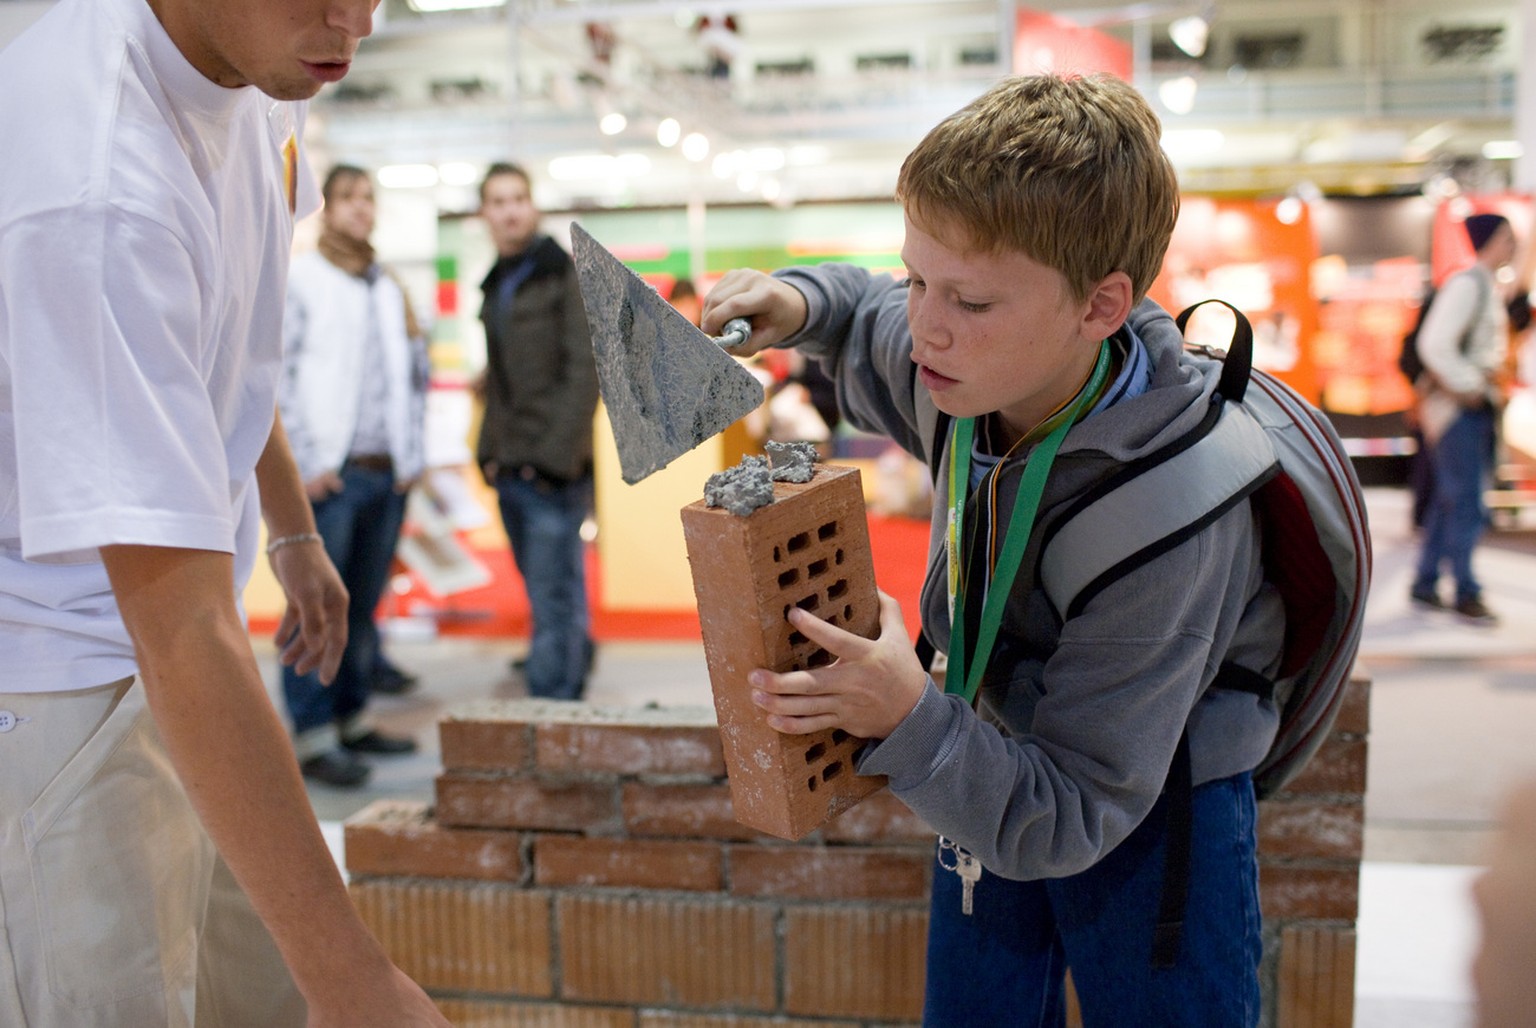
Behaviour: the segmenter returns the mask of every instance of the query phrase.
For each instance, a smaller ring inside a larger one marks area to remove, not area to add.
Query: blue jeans
[[[1256,806],[1250,775],[1244,774],[1200,785],[1194,790],[1189,892],[1177,962],[1171,968],[1154,968],[1151,951],[1162,886],[1166,830],[1166,796],[1129,837],[1089,870],[1063,879],[1017,882],[985,872],[975,886],[972,916],[962,915],[960,876],[937,867],[932,891],[923,1024],[929,1028],[1057,1028],[1065,1023],[1064,972],[1070,967],[1085,1026],[1207,1025],[1240,1028],[1257,1024],[1260,1010],[1261,917],[1257,887]]]
[[[284,666],[282,676],[285,696],[295,735],[301,737],[333,723],[341,725],[360,714],[367,702],[379,641],[374,615],[386,586],[404,515],[406,496],[396,490],[392,472],[358,468],[346,463],[340,472],[343,490],[313,504],[316,525],[327,552],[349,593],[347,642],[335,681],[329,687],[322,685],[316,674],[300,675]]]
[[[495,482],[503,522],[517,569],[523,579],[531,612],[532,632],[525,670],[530,696],[579,700],[584,690],[592,649],[585,580],[584,544],[579,531],[591,505],[593,481],[590,475],[562,485],[538,479],[527,480],[512,473],[502,473]]]
[[[1434,592],[1444,564],[1448,565],[1455,582],[1457,602],[1479,599],[1482,589],[1472,570],[1472,553],[1487,524],[1487,511],[1482,498],[1491,471],[1494,448],[1494,417],[1491,408],[1464,411],[1455,419],[1431,451],[1434,478],[1433,494],[1424,519],[1422,547],[1413,587],[1416,593]]]

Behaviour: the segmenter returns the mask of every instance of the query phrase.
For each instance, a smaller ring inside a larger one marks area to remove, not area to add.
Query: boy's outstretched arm
[[[838,658],[833,664],[809,670],[778,673],[758,668],[749,675],[755,704],[767,713],[769,726],[788,734],[803,734],[836,727],[864,739],[886,739],[916,706],[929,682],[907,635],[899,604],[892,596],[879,592],[880,634],[875,640],[866,639],[832,625],[802,609],[792,608],[788,616],[791,626]]]
[[[757,271],[738,269],[726,273],[707,296],[702,307],[701,329],[712,335],[718,335],[727,321],[736,318],[748,318],[752,324],[752,332],[746,342],[726,349],[734,355],[746,357],[770,347],[797,333],[806,323],[808,308],[804,295],[792,285]]]

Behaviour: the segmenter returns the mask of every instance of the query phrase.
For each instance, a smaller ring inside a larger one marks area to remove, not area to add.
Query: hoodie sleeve
[[[840,412],[860,430],[886,435],[911,454],[926,461],[929,442],[919,417],[904,285],[887,275],[871,275],[866,269],[849,264],[831,263],[785,269],[774,275],[797,288],[807,299],[808,314],[803,330],[783,343],[818,361],[835,383]],[[930,404],[928,426],[932,425]]]
[[[1063,627],[1059,642],[1044,663],[1019,662],[1000,682],[988,682],[985,699],[1004,705],[1032,705],[1028,730],[1011,736],[954,696],[940,694],[933,685],[891,736],[865,747],[858,773],[889,775],[891,790],[937,831],[972,851],[990,871],[1021,880],[1063,877],[1093,866],[1132,832],[1156,802],[1185,723],[1231,641],[1243,604],[1232,596],[1241,587],[1257,591],[1259,571],[1248,504],[1241,504],[1203,532],[1110,585]]]

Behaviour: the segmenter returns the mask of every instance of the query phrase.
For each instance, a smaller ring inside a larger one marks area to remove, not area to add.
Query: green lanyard
[[[972,704],[997,637],[1005,605],[1028,544],[1049,472],[1066,433],[1103,389],[1111,365],[1109,341],[1103,341],[1091,377],[1048,434],[1027,459],[997,565],[986,588],[978,638],[972,654],[968,654],[965,636],[965,589],[960,585],[965,500],[970,491],[970,468],[975,429],[975,418],[956,419],[951,438],[951,456],[948,483],[947,555],[951,628],[945,691],[961,695]]]

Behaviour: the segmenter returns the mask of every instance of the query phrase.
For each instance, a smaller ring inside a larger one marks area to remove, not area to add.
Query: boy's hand
[[[745,318],[751,321],[753,331],[745,343],[727,348],[728,352],[736,356],[749,356],[778,343],[797,332],[804,326],[807,316],[807,304],[804,296],[793,286],[760,272],[744,269],[727,272],[706,297],[702,309],[700,327],[709,335],[719,335],[726,322],[734,318]]]
[[[788,734],[803,734],[836,727],[862,738],[882,739],[889,735],[914,708],[926,687],[927,677],[908,638],[898,602],[880,591],[880,635],[872,641],[831,625],[799,607],[791,610],[788,618],[794,628],[838,658],[833,664],[805,671],[777,673],[758,668],[749,675],[754,703],[768,714],[770,727]]]

